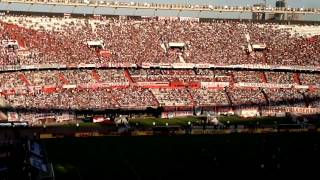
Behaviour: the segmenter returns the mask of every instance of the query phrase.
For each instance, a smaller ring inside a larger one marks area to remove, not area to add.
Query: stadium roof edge
[[[134,10],[142,9],[165,10],[187,11],[191,11],[204,12],[202,11],[211,12],[217,12],[221,13],[226,12],[251,13],[257,12],[272,13],[280,13],[303,14],[320,14],[320,8],[282,8],[268,7],[264,8],[251,6],[239,7],[241,6],[227,6],[203,5],[179,4],[171,4],[149,3],[125,2],[114,2],[94,0],[59,0],[58,2],[54,2],[51,0],[0,0],[1,3],[5,3],[12,4],[10,3],[25,4],[36,5],[69,6],[78,7],[82,6],[96,8],[100,7],[113,8],[117,9],[119,8],[136,9]]]
[[[125,17],[139,19],[144,18],[148,18],[148,17],[152,18],[161,17],[159,16],[151,16],[131,15],[125,15],[125,16],[114,14],[104,14],[82,13],[56,12],[43,12],[39,11],[35,12],[31,11],[16,11],[8,10],[8,11],[0,9],[0,16],[5,14],[12,15],[28,15],[37,16],[58,17],[64,17],[67,13],[70,17],[75,18],[94,18],[95,14],[104,17]],[[288,25],[320,25],[320,21],[315,21],[287,20],[260,20],[244,19],[224,18],[214,18],[208,17],[210,18],[199,18],[199,22],[207,22],[215,20],[236,21],[244,22],[263,23],[270,23]]]

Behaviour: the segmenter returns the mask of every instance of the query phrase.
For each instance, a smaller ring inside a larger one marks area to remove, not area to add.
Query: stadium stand
[[[302,84],[309,85],[315,85],[320,84],[320,75],[318,74],[309,74],[301,73],[300,75],[300,79],[302,82]]]
[[[5,15],[0,17],[0,63],[1,67],[0,80],[0,94],[9,107],[17,108],[85,110],[128,109],[140,109],[164,107],[186,107],[192,111],[197,107],[212,106],[240,107],[249,106],[265,107],[275,106],[305,108],[319,108],[319,97],[320,37],[317,33],[320,28],[316,26],[305,27],[301,25],[290,26],[221,20],[203,21],[182,21],[175,19],[154,17],[150,18],[111,17],[89,18],[73,18]]]
[[[290,106],[295,106],[300,107],[300,106],[304,107],[306,106],[305,103],[304,98],[302,94],[299,90],[295,89],[265,89],[265,91],[269,99],[269,101],[271,105]]]
[[[198,106],[205,106],[222,105],[229,105],[228,99],[224,89],[210,89],[212,90],[202,88],[200,89],[195,89],[190,92],[194,95],[193,96],[194,100]]]
[[[266,72],[266,75],[268,83],[272,83],[287,84],[292,84],[294,83],[293,79],[293,75],[292,73],[280,72]]]
[[[144,20],[130,19],[123,20],[114,18],[90,19],[61,18],[16,16],[1,16],[1,39],[13,39],[18,41],[19,46],[26,48],[29,55],[22,57],[15,51],[9,53],[2,49],[0,53],[5,55],[3,63],[10,64],[19,62],[20,64],[73,63],[129,62],[139,64],[145,62],[164,63],[178,63],[183,62],[221,64],[259,64],[288,65],[319,66],[319,60],[318,56],[320,49],[316,42],[319,40],[319,36],[305,37],[297,33],[293,35],[286,29],[276,28],[277,25],[246,23],[228,21],[194,22],[160,20],[153,18]],[[98,40],[103,40],[105,48],[111,53],[106,57],[102,57],[95,51],[86,46],[87,41]],[[247,45],[245,34],[249,35],[251,44],[262,43],[266,44],[266,53],[254,52],[248,55],[244,49]]]
[[[243,106],[257,105],[257,104],[261,105],[265,105],[266,103],[266,101],[260,89],[254,88],[229,88],[228,91],[230,95],[231,99],[233,105],[238,106],[245,105]]]
[[[263,78],[261,78],[261,72],[249,71],[244,71],[246,72],[240,71],[234,71],[233,74],[235,78],[236,82],[249,82],[258,83],[263,82]]]

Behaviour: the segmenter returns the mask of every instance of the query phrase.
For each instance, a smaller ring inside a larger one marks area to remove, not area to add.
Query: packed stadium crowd
[[[0,74],[0,89],[8,89],[23,86],[44,86],[48,85],[55,86],[61,86],[65,84],[85,84],[108,83],[118,83],[129,84],[130,79],[133,83],[140,82],[172,82],[176,81],[183,82],[231,82],[235,83],[239,82],[250,83],[288,84],[297,84],[309,86],[316,86],[320,84],[320,75],[316,73],[301,73],[281,72],[259,71],[249,71],[227,70],[205,69],[180,70],[164,69],[124,69],[80,69],[58,70],[24,71],[2,72]]]
[[[229,103],[227,95],[224,89],[209,89],[202,88],[198,89],[195,89],[191,90],[191,93],[193,97],[194,103],[200,106],[204,106],[221,105],[228,105]]]
[[[278,29],[276,24],[260,24],[244,22],[214,20],[210,22],[167,20],[161,20],[154,18],[139,19],[127,18],[110,18],[92,19],[58,18],[22,16],[0,16],[0,38],[2,45],[0,49],[0,66],[9,65],[58,64],[88,64],[117,62],[138,64],[149,63],[207,63],[220,65],[258,64],[295,66],[296,65],[320,67],[320,36],[309,37],[298,34],[292,34],[285,29]],[[84,69],[50,70],[35,70],[0,72],[0,93],[6,103],[16,108],[73,109],[93,109],[138,108],[168,106],[261,106],[267,105],[303,107],[320,107],[320,94],[319,90],[320,80],[320,74],[299,72],[274,72],[270,70],[243,70],[203,69],[123,68],[105,69],[83,68]],[[262,51],[247,51],[248,41],[252,44],[265,44],[267,48]],[[148,83],[167,82],[169,87],[154,87],[138,85],[138,83]],[[104,43],[98,48],[91,48],[87,42],[100,40]],[[238,83],[272,84],[267,87],[245,85],[247,87],[237,86]],[[5,46],[9,40],[16,40],[19,48]],[[174,82],[182,82],[179,87],[169,86]],[[223,82],[227,84],[221,86],[209,84]],[[194,87],[187,84],[192,82],[198,82]],[[293,88],[294,85],[300,85],[304,88]],[[102,54],[102,49],[108,53]],[[44,91],[44,86],[48,89],[53,89]],[[289,87],[281,85],[293,85]]]
[[[249,88],[251,89],[245,88],[247,89],[241,88],[229,88],[228,91],[230,95],[231,100],[233,105],[238,106],[244,105],[242,106],[251,105],[260,105],[262,106],[267,104],[266,101],[265,96],[264,98],[263,94],[260,89],[256,88]]]
[[[41,91],[37,91],[27,95],[10,95],[5,97],[8,103],[14,107],[18,108],[51,109],[77,109],[81,110],[92,109],[103,109],[114,108],[119,106],[117,102],[109,91],[105,89],[101,90],[81,89],[82,90],[76,89],[62,89],[61,91],[54,93],[45,93]]]
[[[292,73],[280,72],[268,72],[266,73],[267,81],[271,83],[275,83],[286,84],[284,83],[292,84],[294,83],[293,76],[293,74]]]
[[[234,71],[233,74],[235,78],[236,82],[248,82],[259,83],[264,82],[264,77],[262,72],[248,71]]]
[[[320,84],[320,74],[306,74],[302,73],[300,77],[300,80],[302,84],[306,84],[313,85]]]
[[[269,101],[271,105],[288,106],[306,107],[306,102],[304,98],[304,94],[298,90],[294,89],[265,89],[265,91],[268,97],[269,97]]]
[[[155,18],[137,19],[103,18],[99,20],[95,19],[56,18],[23,16],[0,16],[0,39],[18,39],[19,45],[28,49],[28,56],[23,56],[14,51],[9,53],[2,49],[0,54],[2,64],[30,64],[63,63],[67,64],[76,63],[129,62],[139,64],[146,62],[164,63],[181,62],[224,64],[262,64],[316,66],[320,65],[319,57],[320,49],[318,44],[319,36],[307,37],[297,34],[293,35],[285,29],[279,29],[273,24],[261,24],[241,22],[225,21],[199,22],[195,21],[161,20]],[[89,48],[86,43],[93,40],[103,40],[105,48],[112,54],[106,57],[101,56],[94,50]],[[247,46],[246,34],[249,34],[251,43],[266,43],[266,51],[248,54],[245,50]],[[182,43],[184,47],[170,48],[169,43]]]
[[[294,73],[251,71],[221,70],[198,70],[138,69],[81,69],[79,70],[70,70],[20,71],[1,73],[0,78],[1,82],[0,87],[2,96],[6,99],[8,103],[16,107],[63,108],[85,109],[91,107],[92,109],[115,108],[153,107],[162,106],[186,106],[231,105],[237,106],[252,105],[257,105],[261,106],[269,104],[276,105],[280,103],[290,106],[300,106],[304,107],[308,106],[308,99],[313,99],[319,96],[317,89],[313,90],[312,86],[318,86],[318,74],[296,73],[298,83],[294,79]],[[187,85],[178,84],[178,87],[171,86],[163,87],[138,85],[142,83],[165,82],[169,85],[174,82],[183,82]],[[200,85],[203,83],[228,83],[229,85],[220,87],[218,86],[212,88]],[[275,85],[268,87],[255,87],[250,83],[262,85],[264,84]],[[189,82],[197,82],[198,86],[187,86]],[[293,88],[297,84],[302,85],[304,88]],[[244,87],[237,83],[249,83]],[[291,85],[283,89],[282,85]],[[319,104],[315,102],[310,104],[312,106]],[[268,77],[266,83],[264,77]]]
[[[320,90],[316,90],[314,91],[309,91],[307,94],[308,100],[310,100],[309,105],[309,107],[320,107],[320,103],[319,98]]]

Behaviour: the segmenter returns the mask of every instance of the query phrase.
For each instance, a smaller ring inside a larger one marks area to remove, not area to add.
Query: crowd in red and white
[[[193,99],[197,106],[228,106],[229,104],[228,98],[226,93],[224,89],[211,89],[201,88],[199,89],[192,89],[191,92]]]
[[[294,82],[293,78],[293,74],[292,73],[284,72],[266,72],[265,75],[266,73],[267,82],[270,83],[288,84],[293,84]]]
[[[262,106],[267,104],[266,99],[263,94],[261,90],[257,88],[229,88],[228,91],[232,104],[232,105],[237,106],[245,106],[260,105]]]
[[[273,24],[259,24],[246,22],[224,21],[211,21],[205,22],[170,20],[162,20],[155,18],[139,19],[117,18],[86,19],[47,17],[15,16],[0,16],[0,39],[15,39],[28,52],[28,56],[22,56],[17,51],[10,52],[0,49],[1,64],[9,63],[24,64],[35,64],[62,63],[66,64],[81,63],[127,62],[139,64],[144,62],[163,63],[178,63],[183,62],[221,64],[259,64],[319,66],[320,62],[319,58],[320,48],[318,44],[319,36],[307,37],[297,34],[293,34],[286,29],[281,29]],[[103,57],[95,50],[88,47],[86,43],[95,40],[103,40],[106,50],[110,51],[110,56]],[[262,43],[266,45],[266,49],[263,53],[254,51],[248,54],[246,50],[247,44],[246,33],[250,36],[250,43]],[[183,43],[185,47],[175,48],[169,48],[168,43]]]
[[[301,84],[311,85],[315,85],[320,84],[320,74],[312,74],[302,73],[301,72],[300,77]]]
[[[0,87],[3,96],[8,99],[9,103],[20,104],[31,107],[33,102],[34,106],[52,107],[50,106],[69,108],[73,107],[72,102],[84,102],[82,106],[78,103],[74,107],[85,108],[90,106],[99,108],[108,107],[125,107],[129,108],[138,107],[177,106],[189,106],[193,105],[197,106],[220,105],[265,105],[269,103],[275,105],[280,101],[288,101],[290,105],[307,106],[308,97],[313,98],[320,95],[306,88],[298,89],[293,88],[295,84],[293,80],[293,73],[255,71],[207,70],[180,70],[146,69],[99,69],[97,70],[81,69],[79,70],[55,70],[11,72],[0,73]],[[220,88],[211,89],[207,87],[201,87],[197,86],[187,87],[179,85],[181,87],[156,87],[150,88],[135,83],[144,82],[155,82],[168,82],[169,86],[171,82],[188,82],[193,81],[201,83],[204,82],[230,83],[226,89]],[[279,84],[292,84],[291,88],[281,89],[277,87],[260,88],[256,87],[240,87],[236,84],[246,82],[252,83],[267,84],[263,80],[264,73],[268,78],[268,83]],[[301,79],[300,84],[305,86],[312,85],[311,88],[319,86],[318,74],[298,73],[297,76]],[[103,106],[97,105],[91,106],[95,100],[97,104],[104,102],[93,98],[92,102],[89,97],[85,98],[85,96],[96,96],[97,99],[101,95],[108,98],[113,97],[115,103]],[[16,95],[11,94],[10,96],[6,97],[6,91],[12,92],[11,90],[15,91]],[[42,88],[47,88],[50,87],[54,89],[42,93]],[[59,99],[60,98],[61,102],[53,103]],[[63,103],[62,101],[67,101],[71,104]],[[295,104],[295,101],[304,102]],[[104,87],[98,84],[106,84]],[[108,91],[101,90],[106,88]],[[111,94],[114,96],[106,96]]]
[[[154,18],[139,19],[121,18],[82,19],[21,16],[0,16],[0,40],[15,39],[19,44],[19,49],[0,46],[0,66],[9,65],[58,64],[76,65],[83,64],[126,63],[134,63],[140,65],[144,63],[208,63],[218,65],[260,64],[269,65],[298,65],[320,67],[320,36],[315,36],[311,38],[297,34],[291,34],[288,30],[278,28],[272,24],[258,24],[246,22],[220,21],[201,22],[161,20]],[[246,88],[233,86],[238,82],[274,84],[311,85],[320,87],[320,75],[315,73],[271,72],[272,70],[259,71],[210,69],[151,69],[127,68],[106,69],[82,68],[84,69],[50,70],[39,70],[4,72],[0,72],[0,85],[1,93],[8,104],[16,108],[87,109],[133,108],[167,106],[206,106],[231,105],[235,106],[252,105],[279,105],[308,107],[320,107],[319,90],[287,88],[260,88],[254,87]],[[148,88],[136,85],[140,82],[181,82],[185,83],[194,82],[228,82],[230,87],[207,88],[203,87],[168,87]],[[101,55],[100,50],[89,48],[87,41],[102,40],[109,55]],[[251,43],[266,43],[266,50],[248,52],[246,34],[249,34]],[[2,92],[12,89],[33,86],[41,86],[38,90],[26,89],[28,95],[21,93],[6,95]],[[45,92],[41,90],[42,86],[52,86],[56,88],[51,92]],[[75,88],[61,88],[65,85],[89,85]],[[183,47],[169,47],[169,43],[180,43]],[[99,83],[111,84],[101,88]]]
[[[307,97],[308,97],[307,101],[309,105],[309,107],[320,107],[320,99],[319,101],[320,97],[319,98],[320,94],[320,90],[318,89],[319,90],[315,90],[307,92]]]
[[[110,90],[104,89],[98,89],[94,90],[90,89],[61,89],[61,91],[52,93],[47,93],[40,91],[27,95],[10,95],[5,97],[8,103],[13,107],[17,108],[54,109],[66,109],[77,110],[98,109],[100,110],[105,109],[118,108],[119,106],[117,102],[113,97]]]
[[[264,72],[254,71],[234,71],[232,72],[235,78],[235,81],[238,82],[246,82],[259,83],[263,82],[263,77],[261,77],[263,73]]]
[[[152,89],[152,93],[154,94],[161,106],[192,106],[193,104],[191,96],[187,89],[167,89],[162,88],[158,89]]]
[[[277,106],[291,106],[306,107],[306,102],[303,95],[303,92],[296,89],[264,89],[265,92],[269,99],[270,105]]]
[[[130,88],[121,88],[112,90],[112,93],[115,98],[119,103],[121,107],[132,108],[136,108],[143,107],[141,108],[150,107],[156,107],[159,105],[156,99],[153,95],[150,89],[143,88],[139,87],[132,87]]]

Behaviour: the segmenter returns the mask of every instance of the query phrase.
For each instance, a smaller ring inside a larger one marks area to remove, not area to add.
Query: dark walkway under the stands
[[[147,179],[208,179],[212,179],[216,177],[257,178],[259,179],[280,177],[302,177],[307,178],[317,174],[320,161],[320,133],[282,133],[280,134],[234,134],[207,136],[171,136],[107,137],[80,138],[49,139],[44,141],[48,154],[49,158],[53,163],[57,180],[68,179]]]

